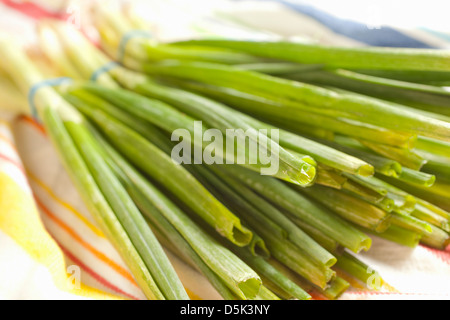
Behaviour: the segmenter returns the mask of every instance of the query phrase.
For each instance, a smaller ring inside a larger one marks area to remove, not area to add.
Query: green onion
[[[353,70],[359,73],[373,76],[414,83],[424,84],[443,87],[450,85],[450,73],[445,71],[430,71],[426,70],[422,71],[402,70],[367,70],[361,69],[359,70]]]
[[[376,172],[389,176],[397,177],[401,175],[402,171],[402,167],[400,163],[391,159],[374,154],[370,152],[370,150],[365,149],[363,145],[360,149],[358,145],[355,147],[351,147],[347,144],[347,141],[344,142],[343,139],[337,136],[336,139],[338,143],[321,140],[318,141],[327,145],[337,150],[344,152],[362,160],[368,163],[373,166]]]
[[[289,218],[302,230],[329,252],[338,252],[341,248],[340,244],[335,240],[331,238],[320,230],[313,227],[309,224],[298,218],[294,216],[290,216]]]
[[[341,190],[346,183],[347,183],[348,179],[345,177],[338,171],[331,168],[325,168],[325,166],[319,164],[318,168],[316,182],[314,183],[325,186]]]
[[[271,220],[262,214],[255,208],[249,204],[247,200],[235,192],[227,185],[207,169],[203,166],[187,166],[190,170],[202,184],[233,212],[242,218],[242,220],[247,222],[247,224],[253,226],[253,225],[257,226],[257,229],[263,226],[267,229],[270,229],[277,237],[285,239],[287,235],[286,231]],[[269,257],[271,255],[268,251],[258,255]],[[259,237],[258,239],[264,241],[264,240]]]
[[[427,223],[414,217],[414,216],[401,213],[397,212],[393,212],[392,215],[391,220],[392,224],[403,228],[409,230],[413,231],[419,234],[423,234],[430,233],[432,232],[432,228],[430,224]]]
[[[435,226],[436,226],[445,231],[450,232],[450,220],[448,217],[444,217],[436,212],[436,210],[432,210],[432,208],[424,206],[419,201],[418,205],[417,203],[415,209],[411,214],[412,216]]]
[[[0,99],[2,102],[2,110],[7,112],[11,112],[11,113],[15,112],[23,114],[30,114],[30,109],[24,96],[22,96],[20,91],[17,87],[7,76],[3,75],[0,67]]]
[[[321,186],[316,186],[308,188],[296,189],[307,195],[329,209],[335,212],[343,218],[363,227],[381,232],[389,228],[391,215],[384,211],[362,200],[358,199],[338,190]]]
[[[254,300],[261,300],[265,301],[270,300],[281,300],[278,296],[269,289],[263,285],[262,285],[259,292]]]
[[[57,33],[53,30],[52,25],[49,21],[43,21],[38,24],[38,34],[40,47],[46,56],[65,76],[69,76],[74,79],[83,79],[83,76],[66,55]]]
[[[419,136],[417,140],[416,145],[415,147],[420,150],[428,151],[430,153],[445,157],[449,157],[450,159],[450,143],[434,139]]]
[[[412,195],[419,199],[421,199],[433,204],[435,206],[441,208],[441,211],[450,211],[450,204],[449,191],[450,185],[446,183],[440,182],[438,178],[433,187],[428,187],[422,186],[415,184],[414,185],[395,179],[391,179],[387,177],[383,177],[384,180],[390,184],[399,188]]]
[[[85,204],[110,240],[126,262],[147,298],[152,299],[166,299],[158,287],[147,266],[132,242],[127,232],[122,225],[101,192],[94,179],[65,128],[60,117],[56,113],[49,108],[43,115],[44,122],[49,131],[50,135],[56,146],[67,170],[80,193]]]
[[[395,225],[391,225],[387,230],[381,233],[372,233],[375,235],[382,238],[399,244],[407,247],[414,248],[419,244],[421,240],[426,234],[420,234],[410,230],[405,229]],[[370,233],[372,231],[366,231]]]
[[[401,165],[414,170],[421,170],[423,166],[427,163],[427,160],[423,158],[419,155],[412,151],[408,149],[392,147],[387,145],[379,144],[367,141],[360,140],[362,144],[376,153],[380,155],[394,160],[401,164]]]
[[[294,75],[298,73],[308,73],[311,71],[319,70],[324,67],[320,65],[305,65],[293,63],[281,62],[261,62],[259,63],[245,64],[241,64],[237,65],[240,69],[262,73],[281,77],[286,76],[293,74]]]
[[[335,300],[337,299],[349,288],[350,284],[342,278],[337,276],[331,281],[326,289],[322,289],[305,281],[304,279],[293,272],[289,269],[282,265],[276,260],[272,260],[269,262],[282,272],[293,281],[306,290],[312,295],[319,295],[321,298]]]
[[[375,191],[377,190],[386,194],[386,197],[394,201],[394,210],[399,210],[403,212],[413,212],[414,208],[417,201],[413,196],[402,190],[382,180],[377,177],[360,177],[355,176],[351,177],[349,175],[349,179],[356,181],[369,188]]]
[[[221,296],[224,300],[236,300],[237,298],[235,294],[227,287],[217,274],[214,273],[190,246],[187,242],[165,219],[161,219],[161,216],[155,207],[154,207],[148,203],[146,204],[140,204],[140,208],[143,212],[147,212],[146,217],[151,216],[153,219],[147,218],[152,229],[160,242],[165,248],[169,250],[184,262],[201,273],[202,275],[206,277],[211,284]]]
[[[100,62],[94,58],[96,55],[96,51],[87,43],[87,39],[81,35],[78,31],[67,24],[61,23],[53,28],[56,31],[68,57],[73,64],[73,66],[85,79],[89,79],[98,68],[97,65]],[[111,76],[107,73],[102,73],[97,77],[96,81],[104,86],[111,88],[118,88],[119,86]],[[83,54],[80,54],[80,50],[83,50]],[[54,46],[51,43],[50,46]]]
[[[365,286],[369,286],[374,285],[370,281],[377,272],[350,253],[346,251],[338,255],[338,261],[336,267],[363,283]],[[376,280],[380,280],[379,281],[380,288],[383,282],[383,280],[381,277]],[[381,289],[379,288],[369,288],[372,289]]]
[[[350,286],[350,284],[344,279],[340,277],[335,277],[331,283],[330,283],[329,287],[322,292],[321,292],[326,298],[331,299],[336,299],[340,297]]]
[[[433,248],[441,250],[445,250],[450,244],[450,234],[434,226],[431,226],[433,230],[432,232],[428,234],[424,234],[421,240],[422,243]]]
[[[352,278],[370,285],[371,269],[353,254],[371,248],[371,235],[411,247],[421,244],[442,250],[450,244],[450,112],[449,92],[430,84],[449,82],[450,51],[376,48],[340,48],[298,43],[213,40],[161,44],[144,31],[147,26],[127,15],[100,7],[94,14],[104,52],[100,51],[72,27],[58,22],[39,22],[40,45],[50,65],[41,62],[39,66],[47,77],[66,75],[79,81],[53,89],[45,86],[34,92],[37,111],[84,201],[133,274],[146,296],[151,299],[189,299],[161,244],[205,276],[223,298],[255,300],[308,299],[315,293],[334,300],[348,289]],[[0,43],[0,80],[7,85],[0,92],[14,103],[23,104],[14,98],[19,90],[27,94],[31,86],[43,80],[15,47]],[[221,147],[214,149],[215,159],[229,160],[245,153],[246,163],[207,166],[200,156],[213,149],[203,137],[208,129],[217,129],[222,137],[230,129],[240,130],[232,151]],[[270,166],[249,145],[238,145],[240,137],[275,157],[281,169],[267,177],[259,173]],[[194,149],[193,154],[183,154],[183,160],[193,160],[196,165],[177,165],[170,159],[178,138]],[[115,64],[105,53],[119,61]],[[93,122],[86,121],[81,113]]]
[[[261,257],[252,255],[245,249],[234,246],[231,250],[233,250],[238,255],[247,263],[259,273],[263,279],[263,283],[268,281],[272,284],[279,290],[291,297],[301,300],[308,300],[312,297],[306,292],[298,285],[292,281],[276,268],[270,264],[267,260]]]
[[[343,185],[341,189],[342,191],[347,193],[353,196],[364,200],[369,203],[376,204],[385,204],[385,211],[390,212],[392,211],[394,206],[394,202],[385,202],[386,199],[385,194],[381,194],[355,181],[353,181],[347,178],[347,181]]]
[[[263,259],[258,257],[249,257],[248,262],[254,268],[263,276],[270,279],[276,286],[284,292],[288,294],[292,297],[299,300],[308,300],[312,297],[299,286],[286,277]]]
[[[450,51],[446,50],[391,48],[364,47],[358,48],[351,48],[327,46],[320,45],[278,41],[274,42],[250,41],[226,40],[193,40],[180,43],[178,44],[187,45],[198,45],[230,49],[244,52],[258,56],[295,62],[309,64],[321,64],[333,68],[356,69],[406,70],[429,71],[450,71]]]
[[[402,171],[399,176],[399,179],[408,183],[416,184],[421,185],[426,187],[430,187],[435,183],[436,179],[437,178],[433,175],[418,171],[407,168],[403,168]]]
[[[366,75],[342,69],[334,70],[315,70],[304,72],[293,73],[283,76],[292,79],[318,85],[330,86],[359,93],[370,96],[417,108],[416,112],[426,111],[428,115],[439,118],[441,113],[449,115],[450,110],[450,106],[449,102],[450,92],[438,87],[383,78]]]

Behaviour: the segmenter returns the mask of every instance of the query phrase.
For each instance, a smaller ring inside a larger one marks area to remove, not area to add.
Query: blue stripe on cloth
[[[277,2],[291,9],[314,19],[334,32],[339,34],[366,44],[371,46],[394,47],[419,48],[435,48],[428,44],[408,36],[393,28],[384,26],[378,28],[370,29],[366,24],[337,17],[323,11],[312,6],[304,4],[294,3],[290,1],[280,0],[263,0],[266,1],[270,1]]]
[[[448,42],[450,42],[450,34],[441,32],[439,31],[433,30],[423,27],[421,27],[420,30],[422,30],[439,38]]]

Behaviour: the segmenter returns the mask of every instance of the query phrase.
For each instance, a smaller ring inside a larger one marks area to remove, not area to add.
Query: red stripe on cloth
[[[23,167],[19,163],[4,155],[0,153],[0,159],[2,159],[18,168],[23,174],[26,177],[25,171]]]
[[[54,12],[50,11],[36,4],[29,2],[19,2],[12,0],[0,0],[0,3],[3,3],[7,6],[33,19],[38,20],[47,18],[51,18],[61,20],[70,23],[70,19],[73,15],[66,11]],[[98,41],[89,36],[89,33],[83,28],[79,31],[91,42],[96,46],[99,47],[100,45]]]
[[[311,296],[312,301],[313,300],[322,301],[330,300],[328,299],[322,295],[317,292],[313,291],[311,291],[307,293]]]
[[[66,13],[51,12],[51,11],[45,9],[40,6],[30,2],[20,2],[12,0],[0,0],[0,2],[13,9],[18,11],[27,16],[35,19],[48,18],[62,19],[66,19],[67,15]]]
[[[440,250],[429,247],[424,245],[419,245],[427,251],[433,254],[439,258],[444,262],[448,264],[450,264],[450,256],[449,247],[444,251],[445,250]]]
[[[85,249],[92,254],[98,259],[111,268],[126,279],[130,281],[132,284],[137,286],[132,276],[126,269],[119,265],[102,252],[96,249],[96,248],[86,241],[78,234],[75,231],[72,227],[66,224],[61,220],[43,204],[35,194],[34,196],[37,204],[47,216],[63,230],[69,235],[73,238],[73,240],[79,244]]]
[[[114,291],[115,292],[134,300],[139,300],[139,299],[130,294],[125,292],[102,277],[96,273],[75,256],[67,249],[64,247],[58,242],[57,242],[59,246],[65,255],[85,271],[92,277],[100,283],[106,287]]]
[[[344,295],[363,295],[384,296],[397,296],[395,295],[402,296],[416,296],[414,295],[421,296],[446,296],[444,297],[450,296],[449,294],[443,294],[439,293],[435,294],[429,293],[413,293],[393,292],[389,292],[369,291],[349,291],[344,293],[346,294]]]
[[[21,115],[20,120],[24,121],[32,126],[39,131],[42,135],[47,136],[45,129],[45,128],[31,117],[27,116],[22,116]]]

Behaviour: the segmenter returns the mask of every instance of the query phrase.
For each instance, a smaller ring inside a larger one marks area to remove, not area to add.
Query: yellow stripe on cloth
[[[46,268],[52,276],[54,284],[59,290],[83,297],[94,299],[117,299],[117,297],[85,286],[78,288],[72,288],[69,283],[64,261],[64,255],[58,246],[45,229],[31,196],[21,189],[19,185],[8,175],[0,171],[0,230],[11,238],[22,248],[23,248],[32,259]]]
[[[71,212],[89,228],[95,234],[99,237],[105,238],[103,232],[98,228],[79,212],[70,204],[58,197],[52,189],[42,181],[35,176],[30,170],[26,170],[27,176],[42,188],[52,199]]]

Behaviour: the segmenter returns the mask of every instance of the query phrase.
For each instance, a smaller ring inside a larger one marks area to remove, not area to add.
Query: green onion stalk
[[[405,82],[422,84],[436,86],[441,87],[445,87],[450,85],[450,72],[444,71],[429,71],[425,70],[421,71],[403,70],[378,70],[358,69],[353,71],[355,71],[359,73],[377,77],[381,77],[387,79],[397,80]]]
[[[321,186],[316,186],[309,188],[296,188],[301,192],[307,195],[322,205],[335,212],[343,218],[360,226],[379,232],[386,230],[390,226],[391,218],[391,214],[368,203],[338,190]]]
[[[412,248],[416,248],[419,244],[422,239],[423,235],[411,230],[405,229],[399,226],[395,225],[391,225],[387,230],[381,233],[375,233],[369,230],[365,229],[365,231],[383,239],[399,244],[406,247]]]
[[[326,299],[335,300],[339,298],[350,286],[348,282],[341,277],[337,276],[331,281],[326,289],[322,289],[308,282],[303,278],[287,267],[275,259],[270,259],[269,263],[281,272],[292,281],[305,290],[311,295],[320,297],[320,299]]]
[[[323,86],[334,87],[397,103],[415,108],[418,113],[422,111],[433,117],[443,117],[440,115],[450,116],[449,92],[439,87],[396,80],[362,74],[352,71],[341,69],[333,70],[319,70],[305,71],[301,70],[297,73],[291,73],[282,76],[295,80]]]
[[[331,68],[356,69],[378,70],[425,71],[433,71],[446,72],[450,71],[450,50],[419,49],[399,48],[381,48],[373,47],[351,48],[328,46],[295,42],[276,41],[272,42],[256,41],[222,40],[192,40],[177,43],[181,46],[200,45],[212,47],[231,49],[259,56],[306,64],[319,64]]]

